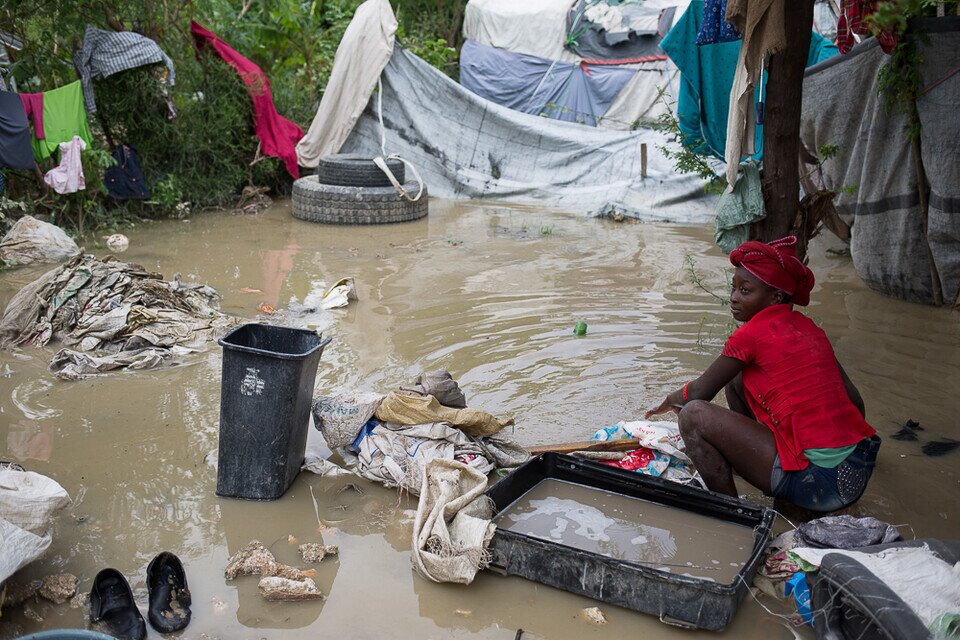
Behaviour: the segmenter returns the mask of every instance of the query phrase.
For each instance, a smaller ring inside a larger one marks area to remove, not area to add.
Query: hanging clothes
[[[68,142],[75,136],[81,137],[88,147],[92,144],[92,138],[83,104],[81,83],[79,80],[67,85],[43,93],[43,126],[45,135],[44,139],[35,139],[33,143],[34,157],[39,161],[50,156],[59,149],[61,143]]]
[[[725,18],[727,4],[727,0],[705,0],[704,7],[703,20],[699,29],[696,41],[696,45],[705,45],[729,42],[741,39],[743,35],[732,26]]]
[[[154,41],[140,34],[132,32],[109,32],[87,25],[82,46],[74,55],[74,64],[82,82],[85,107],[88,112],[96,112],[96,106],[92,80],[105,78],[119,72],[143,66],[162,63],[166,65],[168,71],[167,82],[172,87],[175,82],[175,72],[172,60]]]
[[[31,135],[28,121],[22,103],[17,94],[0,90],[0,167],[5,167],[21,169],[31,169],[35,166],[31,145]]]
[[[104,179],[104,184],[110,197],[116,200],[147,200],[151,197],[139,164],[136,149],[132,145],[124,143],[116,147],[112,155],[117,163],[105,170]]]
[[[760,81],[764,60],[783,49],[786,45],[785,24],[785,0],[728,0],[727,19],[744,34],[730,95],[725,155],[727,181],[731,187],[735,186],[742,149],[746,146],[749,152],[755,140],[754,113],[754,90]]]
[[[253,103],[254,119],[254,131],[261,143],[261,150],[266,155],[279,158],[283,161],[288,172],[294,178],[299,178],[299,169],[297,161],[296,145],[304,135],[299,126],[279,115],[274,104],[267,76],[258,66],[233,49],[216,35],[195,21],[191,21],[191,32],[199,50],[209,46],[220,57],[239,73],[247,87]]]
[[[865,20],[868,16],[876,11],[877,5],[877,0],[840,0],[840,13],[837,25],[837,45],[841,53],[845,54],[849,52],[857,42],[854,35],[861,36],[874,35],[874,31],[870,29]],[[897,45],[898,37],[894,32],[886,31],[880,31],[875,34],[879,44],[884,52],[890,54]]]
[[[36,138],[41,139],[45,137],[43,125],[43,93],[33,93],[27,94],[21,93],[19,96],[27,117],[33,119],[34,135]]]
[[[47,172],[44,176],[44,182],[60,194],[74,193],[85,188],[85,178],[83,172],[81,158],[81,152],[87,148],[87,143],[79,136],[74,136],[71,141],[60,144],[61,160],[59,165]]]
[[[685,147],[698,153],[712,155],[722,160],[725,156],[731,91],[741,45],[740,40],[702,46],[696,44],[704,12],[705,0],[693,0],[660,45],[681,72],[681,79],[677,107],[677,118]],[[838,53],[837,47],[818,34],[813,32],[807,62],[808,67],[823,61]],[[747,157],[760,162],[763,152],[763,126],[757,122],[754,134],[755,141],[754,152]],[[758,102],[762,90],[758,85],[753,101]],[[766,73],[761,82],[766,83]]]

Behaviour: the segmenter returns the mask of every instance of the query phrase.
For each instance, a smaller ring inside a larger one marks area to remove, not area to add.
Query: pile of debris
[[[230,558],[225,569],[225,576],[229,581],[242,576],[257,575],[261,576],[257,587],[263,599],[274,601],[321,600],[325,597],[312,579],[317,575],[313,569],[304,570],[278,562],[273,554],[259,540],[253,540]],[[319,563],[324,557],[338,554],[338,548],[334,546],[325,546],[319,543],[305,543],[298,546],[304,563]]]
[[[419,376],[412,385],[384,395],[366,392],[349,392],[316,398],[312,406],[315,423],[329,446],[343,457],[351,471],[347,471],[329,461],[310,456],[305,460],[304,469],[322,475],[338,475],[352,472],[390,487],[397,487],[414,495],[420,494],[428,461],[439,459],[458,461],[485,476],[498,468],[512,468],[520,465],[531,457],[526,450],[510,440],[495,435],[514,423],[512,419],[502,420],[482,410],[467,408],[465,396],[447,371]]]
[[[156,367],[168,359],[195,351],[236,323],[237,319],[218,313],[220,295],[209,286],[182,282],[178,273],[170,282],[138,265],[121,262],[112,257],[101,259],[83,253],[25,286],[9,303],[0,322],[0,348],[7,349],[23,345],[43,346],[53,341],[66,345],[52,359],[49,369],[62,379],[76,379],[120,368],[143,369]]]

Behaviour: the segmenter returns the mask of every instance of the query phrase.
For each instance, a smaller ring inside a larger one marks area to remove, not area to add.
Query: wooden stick
[[[528,452],[533,455],[550,452],[565,454],[571,453],[577,451],[627,451],[639,448],[641,446],[638,439],[631,438],[617,440],[599,441],[592,440],[534,446],[527,448]]]
[[[642,142],[641,147],[641,175],[642,179],[646,179],[647,175],[647,144]]]

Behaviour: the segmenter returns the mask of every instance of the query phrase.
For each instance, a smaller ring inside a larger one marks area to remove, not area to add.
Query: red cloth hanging
[[[294,178],[300,177],[295,146],[304,134],[300,127],[279,115],[274,104],[267,75],[255,64],[241,55],[216,35],[195,21],[191,21],[191,32],[199,49],[209,46],[239,73],[247,87],[253,103],[254,111],[254,131],[261,143],[261,150],[266,155],[279,158],[283,161],[288,172]]]
[[[43,93],[32,93],[28,94],[22,93],[19,96],[25,112],[28,118],[32,117],[34,125],[34,131],[36,139],[45,139],[45,133],[43,123]]]

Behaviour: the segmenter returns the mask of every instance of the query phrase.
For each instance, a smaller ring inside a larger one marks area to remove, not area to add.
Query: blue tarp
[[[704,0],[694,0],[659,45],[682,72],[677,108],[679,126],[686,146],[699,153],[708,154],[724,160],[730,94],[741,44],[740,40],[700,46],[695,44],[704,15]],[[808,68],[839,53],[837,47],[818,34],[813,33],[807,63]],[[763,141],[762,124],[756,126],[756,153],[750,157],[759,161],[762,157]],[[766,81],[766,74],[755,94],[756,102]]]
[[[529,114],[595,126],[619,93],[638,70],[612,66],[583,65],[567,62],[551,61],[540,57],[512,52],[467,40],[462,47],[460,58],[460,82],[466,88],[489,101]]]

